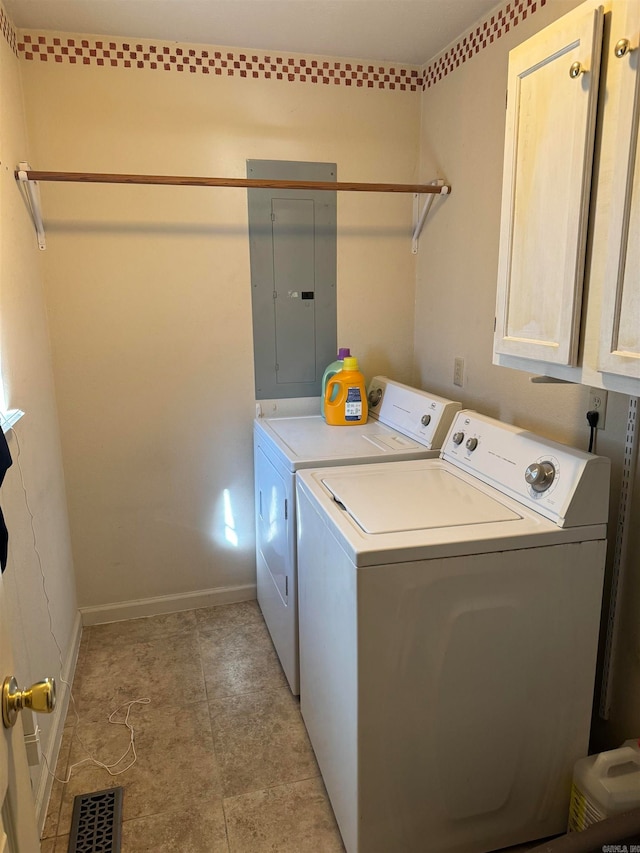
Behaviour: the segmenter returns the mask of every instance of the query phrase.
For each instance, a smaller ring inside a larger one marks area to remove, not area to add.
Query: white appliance
[[[587,754],[605,560],[609,462],[471,412],[458,412],[438,459],[302,471],[297,475],[301,693],[301,710],[348,853],[479,853],[566,831],[573,762]]]
[[[254,425],[254,449],[257,585],[258,601],[291,689],[296,696],[299,692],[295,480],[298,470],[325,465],[352,465],[370,461],[404,460],[437,455],[460,404],[390,380],[385,377],[375,377],[368,387],[369,421],[361,426],[328,426],[320,415],[256,418]]]

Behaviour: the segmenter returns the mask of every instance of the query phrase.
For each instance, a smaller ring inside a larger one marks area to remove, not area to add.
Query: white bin
[[[569,832],[581,831],[591,825],[608,817],[640,807],[640,751],[637,741],[627,741],[622,747],[578,760],[574,768],[568,827]]]

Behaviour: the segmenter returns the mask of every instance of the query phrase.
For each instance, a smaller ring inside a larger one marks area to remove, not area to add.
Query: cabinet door
[[[509,58],[508,89],[495,341],[494,352],[565,365],[576,364],[577,356],[583,278],[603,22],[603,9],[587,2],[511,51]]]
[[[639,137],[640,93],[639,54],[640,2],[628,0],[614,5],[610,54],[606,60],[615,72],[616,91],[610,95],[619,98],[615,119],[615,139],[612,180],[610,225],[602,307],[601,333],[598,370],[630,377],[640,378],[640,160]],[[620,44],[620,40],[628,40],[628,46]]]

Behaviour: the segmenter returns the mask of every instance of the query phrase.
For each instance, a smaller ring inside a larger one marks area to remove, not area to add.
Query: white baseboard
[[[169,596],[164,596],[78,609],[69,648],[61,675],[66,682],[72,684],[78,656],[83,626],[105,623],[238,602],[256,599],[256,587],[254,583],[241,586],[219,588]],[[63,683],[57,688],[56,707],[45,754],[50,768],[55,769],[62,740],[69,701],[69,689]],[[53,782],[53,778],[42,760],[39,782],[35,786],[35,806],[39,834],[43,832]]]
[[[64,726],[68,708],[70,693],[69,688],[64,684],[59,684],[56,690],[56,706],[53,717],[52,724],[46,748],[44,752],[49,766],[53,773],[56,765],[64,731]],[[41,763],[40,780],[36,787],[35,800],[36,817],[39,834],[43,832],[54,777],[47,770],[47,766],[44,759]],[[82,633],[82,624],[80,612],[76,613],[71,640],[61,676],[68,684],[72,684],[76,666]]]
[[[256,584],[249,584],[241,586],[225,587],[166,596],[161,596],[97,606],[80,608],[82,624],[87,626],[157,615],[199,608],[215,606],[249,600],[256,599]]]

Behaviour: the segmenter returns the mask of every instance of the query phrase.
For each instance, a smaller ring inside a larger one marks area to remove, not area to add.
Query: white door
[[[640,378],[640,227],[640,78],[639,65],[640,1],[631,0],[613,5],[610,54],[607,58],[609,68],[607,90],[608,99],[618,98],[617,110],[613,111],[616,138],[612,181],[611,222],[609,236],[609,247],[604,283],[599,366],[600,371],[631,377]],[[605,132],[615,132],[613,126]]]
[[[0,724],[0,853],[37,853],[40,849],[40,845],[25,747],[22,723],[18,714],[18,720],[12,728],[7,729]],[[6,676],[13,676],[13,653],[4,597],[3,583],[0,575],[0,686]]]
[[[603,9],[591,3],[583,4],[510,52],[496,318],[494,353],[518,356],[568,366],[577,363],[582,287],[583,282],[603,21]]]

